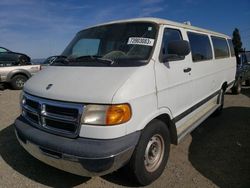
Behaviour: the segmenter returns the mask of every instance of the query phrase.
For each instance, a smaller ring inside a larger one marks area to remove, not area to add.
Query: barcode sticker
[[[131,37],[128,39],[128,43],[126,44],[140,45],[153,46],[154,42],[154,39],[148,38],[133,37]]]

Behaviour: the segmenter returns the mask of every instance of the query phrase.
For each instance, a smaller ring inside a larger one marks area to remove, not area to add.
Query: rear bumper
[[[120,138],[106,140],[96,139],[91,139],[79,138],[73,139],[55,135],[45,132],[31,126],[21,115],[15,122],[15,132],[20,143],[24,148],[27,151],[36,158],[50,165],[62,170],[75,174],[86,176],[98,176],[106,174],[116,170],[125,164],[131,157],[140,136],[140,132],[136,132]]]

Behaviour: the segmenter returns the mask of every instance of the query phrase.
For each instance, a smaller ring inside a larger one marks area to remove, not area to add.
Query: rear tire
[[[234,85],[231,90],[232,90],[232,93],[237,95],[238,94],[242,93],[241,92],[241,84],[242,84],[240,79],[236,80],[236,81]]]
[[[148,185],[158,178],[164,170],[169,156],[170,146],[170,138],[168,129],[166,125],[162,121],[158,120],[152,120],[146,127],[143,131],[141,135],[140,139],[133,154],[128,166],[133,176],[140,185]]]
[[[21,90],[23,88],[24,84],[27,80],[28,78],[26,76],[22,75],[17,75],[13,77],[11,81],[11,85],[14,90]]]

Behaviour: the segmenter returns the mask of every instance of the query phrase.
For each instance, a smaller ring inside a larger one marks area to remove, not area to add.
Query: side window
[[[232,57],[235,56],[235,53],[233,44],[231,39],[229,39],[227,40],[230,48],[231,55]]]
[[[100,40],[98,39],[81,39],[81,41],[80,39],[74,47],[73,47],[72,51],[72,55],[78,56],[91,55],[96,55],[98,53]]]
[[[213,43],[215,56],[216,60],[218,58],[222,58],[229,57],[229,51],[228,46],[226,40],[227,39],[212,36],[211,38]]]
[[[0,47],[0,53],[3,53],[8,51],[5,49]]]
[[[190,32],[187,32],[190,44],[192,56],[193,61],[196,62],[201,61],[208,60],[212,59],[212,52],[211,45],[209,39],[207,35]]]
[[[164,30],[163,40],[162,43],[163,41],[162,50],[162,54],[169,54],[167,50],[167,49],[169,42],[178,40],[182,40],[182,37],[180,31],[176,29],[172,29],[168,28]]]

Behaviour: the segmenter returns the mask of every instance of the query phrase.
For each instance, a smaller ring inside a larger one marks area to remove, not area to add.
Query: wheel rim
[[[22,88],[24,86],[25,80],[20,78],[16,80],[16,85],[19,87],[17,88]]]
[[[158,134],[157,134],[153,136],[149,141],[146,148],[144,158],[144,163],[145,167],[148,172],[154,172],[159,167],[162,162],[163,157],[165,149],[165,146],[164,141],[162,136]]]

